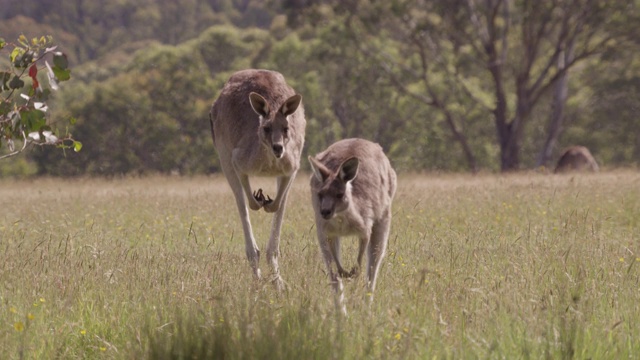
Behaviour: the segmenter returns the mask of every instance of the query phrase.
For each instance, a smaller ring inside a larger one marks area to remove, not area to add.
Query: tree
[[[566,99],[566,83],[569,70],[581,61],[605,51],[616,42],[616,34],[608,31],[606,19],[620,16],[619,11],[624,11],[625,3],[585,0],[561,0],[548,2],[496,0],[485,1],[479,4],[472,0],[467,0],[465,5],[472,25],[459,35],[466,35],[473,39],[472,45],[486,70],[490,73],[493,84],[495,104],[492,110],[501,151],[501,170],[516,170],[520,165],[520,146],[527,122],[538,101],[556,84],[557,88],[553,110],[558,112],[552,119],[546,147],[552,147],[559,135],[562,118],[562,107]],[[516,93],[515,108],[509,109],[507,92],[510,87]],[[548,150],[544,150],[541,159],[548,162]]]
[[[633,3],[615,1],[591,0],[516,1],[512,0],[402,0],[387,2],[354,0],[350,1],[328,1],[318,6],[332,5],[336,13],[343,14],[350,27],[354,45],[371,57],[376,59],[398,89],[442,114],[455,142],[462,148],[468,160],[469,168],[475,170],[476,163],[473,146],[469,144],[471,133],[466,131],[471,125],[470,118],[455,110],[461,107],[480,106],[492,120],[500,155],[500,166],[503,171],[517,170],[521,164],[521,144],[533,111],[543,97],[560,81],[567,81],[568,71],[584,60],[605,52],[626,36],[632,30],[615,31],[611,23],[621,23],[637,11]],[[557,110],[567,96],[559,90]],[[559,134],[557,130],[547,142],[551,147]],[[393,47],[379,38],[392,39]],[[563,119],[560,110],[556,119]],[[565,61],[558,66],[561,57]]]
[[[9,63],[5,69],[0,70],[0,146],[6,144],[8,152],[0,156],[1,159],[17,155],[26,149],[29,144],[44,146],[56,146],[64,149],[72,148],[76,151],[81,150],[82,144],[74,139],[69,132],[59,135],[55,126],[47,118],[48,107],[46,102],[50,99],[52,90],[58,90],[60,82],[68,80],[70,76],[67,59],[63,53],[56,51],[57,47],[52,45],[52,37],[33,38],[30,42],[24,35],[19,37],[17,43],[6,43],[4,39],[0,38],[0,50],[9,50]],[[43,83],[39,73],[46,69],[47,83]]]
[[[636,55],[640,49],[640,41],[634,46],[622,47],[600,59],[589,61],[583,72],[587,74],[599,74],[598,77],[582,76],[579,83],[581,94],[578,101],[570,101],[567,107],[567,119],[564,132],[558,143],[563,147],[578,144],[588,146],[600,164],[609,167],[640,165],[640,118],[637,113],[640,108],[640,58]]]

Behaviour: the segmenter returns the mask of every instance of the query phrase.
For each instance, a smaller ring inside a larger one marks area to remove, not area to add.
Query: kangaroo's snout
[[[274,144],[272,147],[273,152],[276,157],[277,158],[281,158],[284,152],[284,149],[282,145],[280,144]]]
[[[330,219],[332,214],[332,213],[331,209],[322,209],[321,212],[321,216],[325,219]]]

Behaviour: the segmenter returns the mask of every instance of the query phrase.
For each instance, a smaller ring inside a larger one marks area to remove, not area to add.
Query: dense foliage
[[[57,2],[28,2],[9,0],[0,13],[0,35],[6,39],[50,33],[65,50],[74,69],[74,78],[65,84],[60,97],[51,106],[55,119],[78,118],[72,133],[85,144],[81,152],[60,152],[37,148],[27,154],[37,173],[58,175],[152,173],[196,174],[217,171],[217,162],[208,127],[208,111],[223,83],[234,71],[248,67],[267,68],[281,71],[303,97],[308,121],[306,151],[313,155],[337,139],[358,136],[381,143],[399,170],[491,171],[550,166],[564,147],[576,144],[588,146],[603,167],[636,166],[640,163],[640,96],[640,44],[634,34],[640,1],[561,0],[534,7],[533,2],[446,0],[373,2],[361,0],[339,1],[170,0],[125,0]]]
[[[0,155],[1,160],[21,153],[31,144],[56,146],[64,149],[73,147],[77,152],[83,145],[77,141],[67,132],[61,136],[55,127],[50,122],[47,115],[48,107],[47,103],[50,99],[52,92],[59,89],[59,82],[70,80],[70,72],[66,55],[51,45],[52,38],[43,36],[29,40],[22,34],[15,43],[8,43],[0,37],[0,53],[6,53],[8,61],[7,65],[0,68],[0,148],[7,147],[5,153]],[[41,76],[42,72],[46,73],[46,80]]]

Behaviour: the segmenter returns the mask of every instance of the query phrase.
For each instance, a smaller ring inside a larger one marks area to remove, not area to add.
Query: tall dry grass
[[[317,358],[353,359],[368,358],[634,358],[640,354],[640,326],[640,174],[633,171],[574,176],[548,176],[530,173],[505,176],[400,175],[388,255],[382,266],[373,306],[364,306],[365,288],[362,277],[345,283],[348,318],[337,316],[315,236],[306,175],[301,175],[293,187],[282,233],[280,269],[289,289],[279,294],[268,282],[255,282],[244,254],[244,243],[233,198],[223,178],[160,178],[109,180],[67,180],[45,179],[26,182],[0,181],[0,352],[3,358],[162,358]],[[261,248],[265,247],[272,216],[252,211],[252,223]],[[343,241],[345,263],[355,263],[356,241]],[[272,193],[275,185],[266,180],[255,183]]]

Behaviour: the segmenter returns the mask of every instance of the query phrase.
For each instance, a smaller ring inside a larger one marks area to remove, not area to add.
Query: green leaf
[[[22,45],[27,46],[28,46],[28,41],[25,35],[23,34],[21,34],[18,39],[18,40]]]
[[[11,81],[10,80],[9,87],[12,89],[19,89],[23,88],[25,84],[23,80],[21,80],[16,74],[16,77],[15,75]]]
[[[20,57],[24,54],[25,50],[24,49],[19,47],[15,47],[11,53],[10,55],[10,59],[12,63],[16,63],[16,59]]]
[[[82,143],[78,141],[74,141],[73,144],[74,150],[75,152],[79,152],[82,148]]]
[[[2,38],[0,38],[0,50],[5,47],[6,43],[6,41]]]
[[[34,109],[27,111],[21,111],[20,114],[22,119],[22,123],[26,128],[27,132],[40,131],[42,127],[46,125],[46,121],[45,112],[38,110]]]
[[[68,69],[62,69],[55,65],[52,69],[56,79],[59,81],[66,81],[70,79],[70,70]]]
[[[53,60],[54,66],[64,70],[68,69],[68,60],[65,54],[61,52],[56,52],[55,54],[54,52]]]
[[[18,68],[23,68],[27,67],[32,64],[35,55],[33,51],[27,51],[21,48],[17,48],[12,52],[11,56],[14,66]],[[20,51],[16,52],[16,50],[17,49]],[[17,55],[14,57],[14,53]]]
[[[75,125],[77,123],[77,119],[75,117],[71,117],[69,120],[70,125]]]

